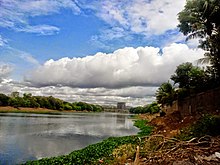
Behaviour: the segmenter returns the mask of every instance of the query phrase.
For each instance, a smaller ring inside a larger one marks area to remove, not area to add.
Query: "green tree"
[[[210,63],[212,67],[208,69],[210,70],[212,69],[211,73],[212,73],[215,81],[219,84],[220,76],[220,18],[220,1],[218,0],[188,0],[183,11],[182,11],[178,14],[178,18],[180,22],[181,23],[177,26],[181,29],[180,30],[184,35],[188,35],[187,39],[195,38],[199,38],[200,39],[200,43],[199,47],[200,47],[208,52],[206,53],[205,54],[205,58],[200,61],[203,61],[209,59]]]
[[[151,114],[158,113],[160,110],[160,108],[157,102],[153,102],[147,106],[147,112],[149,112]]]
[[[8,105],[9,97],[4,94],[0,93],[0,106],[7,106]]]
[[[179,88],[192,89],[200,90],[204,88],[206,83],[206,76],[205,71],[200,68],[196,66],[193,66],[192,63],[187,62],[187,63],[180,64],[177,68],[175,72],[171,77],[171,80],[173,80],[175,84],[179,84]]]
[[[21,97],[11,97],[8,102],[9,105],[15,107],[15,108],[24,107],[25,103],[23,98]]]
[[[15,91],[17,92],[13,92],[11,93],[11,97],[19,97],[19,92]]]
[[[160,86],[156,92],[156,96],[157,102],[163,106],[166,105],[172,105],[173,101],[176,100],[176,94],[175,89],[169,82],[165,82],[167,83],[164,83]]]

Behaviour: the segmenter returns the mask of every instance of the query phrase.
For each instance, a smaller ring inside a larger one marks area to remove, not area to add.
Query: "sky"
[[[105,0],[102,1],[98,0],[0,0],[0,93],[9,94],[14,91],[20,92],[20,94],[27,93],[43,96],[53,96],[70,102],[81,101],[95,104],[108,105],[116,105],[117,102],[126,102],[128,106],[136,106],[148,104],[155,100],[155,92],[162,83],[168,81],[178,65],[184,62],[193,62],[202,57],[204,53],[203,50],[197,48],[198,40],[185,41],[186,37],[177,29],[178,21],[178,13],[184,9],[185,0]]]

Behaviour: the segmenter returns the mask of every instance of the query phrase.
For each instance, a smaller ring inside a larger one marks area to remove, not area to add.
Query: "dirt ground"
[[[195,165],[193,164],[202,165],[220,165],[220,136],[216,137],[207,136],[200,138],[194,138],[188,141],[180,141],[172,137],[174,137],[179,133],[181,129],[186,128],[194,123],[198,120],[199,116],[187,116],[182,119],[179,112],[175,112],[171,114],[161,117],[158,115],[148,116],[150,115],[139,115],[140,118],[148,120],[150,125],[154,126],[153,134],[148,138],[151,140],[146,141],[146,144],[153,142],[156,137],[163,140],[158,140],[158,144],[159,148],[158,150],[148,154],[143,157],[139,157],[138,165],[146,164],[153,165],[161,164],[174,165]],[[166,143],[170,143],[170,139],[175,139],[172,143],[172,147],[167,150],[165,147]]]

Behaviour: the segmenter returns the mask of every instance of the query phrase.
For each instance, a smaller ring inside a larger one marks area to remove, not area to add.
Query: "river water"
[[[111,136],[123,136],[135,134],[139,131],[134,125],[128,114],[110,113],[104,112],[106,113],[72,113],[57,115],[35,114],[24,114],[10,113],[6,114],[0,113],[0,165],[8,164],[12,165],[24,162],[28,160],[34,160],[46,157],[51,157],[70,153],[71,151],[83,148],[91,144],[96,143]]]

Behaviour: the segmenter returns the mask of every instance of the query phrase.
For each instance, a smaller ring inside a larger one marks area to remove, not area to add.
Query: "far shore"
[[[86,112],[88,111],[83,111],[67,110],[69,111],[65,110],[54,110],[43,108],[32,108],[22,107],[16,108],[9,106],[0,106],[0,113],[29,113],[44,114],[59,114],[63,113],[78,112]]]

